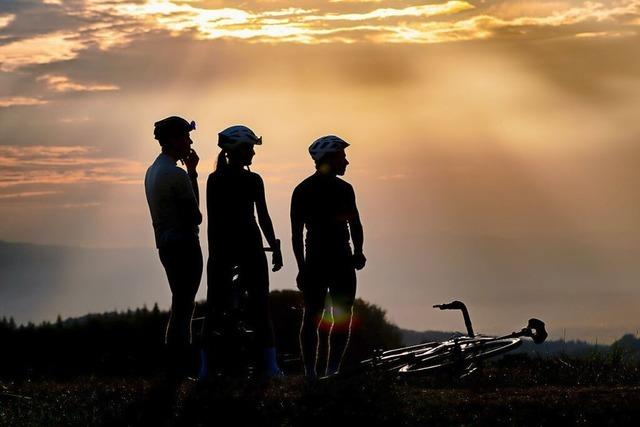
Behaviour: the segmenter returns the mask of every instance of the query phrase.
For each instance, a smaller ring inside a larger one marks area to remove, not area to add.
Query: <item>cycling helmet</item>
[[[343,149],[347,148],[350,144],[338,137],[334,135],[327,135],[319,138],[312,143],[309,148],[309,152],[314,161],[318,162],[326,154],[336,152]]]
[[[196,125],[195,121],[188,122],[187,120],[177,116],[171,116],[154,123],[154,138],[157,140],[167,137],[188,133],[196,129]]]
[[[244,144],[257,145],[262,145],[262,137],[257,137],[253,131],[247,127],[242,125],[235,125],[224,130],[218,134],[219,137],[218,146],[224,150],[232,150],[235,148]]]

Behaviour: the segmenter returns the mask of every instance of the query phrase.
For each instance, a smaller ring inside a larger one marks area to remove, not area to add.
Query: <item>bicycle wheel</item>
[[[360,362],[360,368],[365,369],[378,369],[384,371],[394,371],[411,361],[414,360],[416,354],[420,354],[441,344],[437,342],[429,342],[416,345],[384,351],[371,358],[364,360]]]
[[[456,342],[450,341],[423,354],[418,356],[414,361],[400,367],[397,371],[401,374],[413,374],[424,373],[435,370],[445,368],[453,368],[457,367],[463,369],[473,362],[493,357],[512,350],[521,345],[521,340],[517,338],[494,339],[490,338],[476,338]]]

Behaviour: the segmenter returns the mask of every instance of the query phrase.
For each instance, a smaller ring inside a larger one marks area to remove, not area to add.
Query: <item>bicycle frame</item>
[[[235,366],[216,366],[220,373],[224,369],[237,373],[250,375],[254,372],[255,358],[255,333],[248,321],[246,313],[247,307],[247,288],[243,280],[243,275],[236,264],[232,268],[232,277],[230,287],[231,297],[224,312],[218,313],[214,318],[200,317],[192,319],[192,327],[198,325],[197,341],[200,348],[200,367],[199,378],[206,378],[209,374],[209,358],[217,355],[205,350],[205,341],[215,339],[228,341],[232,351],[236,351],[236,357],[227,357],[226,354],[230,352],[216,348],[218,355],[225,354],[223,363],[229,365],[230,363]],[[205,322],[217,322],[209,326],[208,336],[205,336]],[[263,247],[263,252],[275,252],[271,247]],[[211,316],[212,312],[210,308],[206,316]]]

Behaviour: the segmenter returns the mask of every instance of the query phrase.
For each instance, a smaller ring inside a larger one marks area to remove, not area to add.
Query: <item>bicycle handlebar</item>
[[[531,338],[536,344],[540,344],[544,342],[548,336],[548,334],[545,328],[545,323],[539,319],[531,318],[528,322],[527,326],[519,332],[515,332],[507,336],[510,337],[518,337],[523,336]],[[434,305],[433,308],[437,308],[441,310],[461,310],[464,318],[465,325],[467,330],[468,336],[472,337],[475,336],[467,307],[463,302],[457,300],[450,303],[440,304]]]
[[[268,252],[274,252],[274,249],[271,247],[263,247],[263,251]],[[276,245],[279,249],[280,247],[280,239],[276,239]]]
[[[466,309],[466,308],[465,304],[460,301],[457,301],[457,300],[447,304],[442,304],[434,305],[433,308],[438,308],[441,310],[455,310],[457,309],[462,310]]]
[[[468,335],[472,337],[475,336],[467,307],[463,302],[457,300],[447,304],[434,305],[433,308],[438,308],[441,310],[461,310],[463,315],[464,320]]]
[[[545,323],[538,319],[533,318],[529,319],[528,326],[524,329],[527,333],[525,335],[531,338],[536,344],[540,344],[544,342],[548,336],[548,334],[545,328]]]

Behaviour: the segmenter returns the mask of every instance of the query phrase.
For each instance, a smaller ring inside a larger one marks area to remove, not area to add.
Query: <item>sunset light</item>
[[[475,426],[636,425],[640,411],[640,0],[0,0],[0,425],[88,425],[195,426],[216,424],[302,426]]]
[[[507,0],[471,1],[322,0],[237,2],[204,0],[52,0],[2,2],[0,9],[0,207],[0,240],[96,248],[153,248],[153,235],[143,191],[144,172],[160,148],[153,137],[153,122],[174,114],[198,122],[192,137],[200,158],[199,188],[203,193],[218,156],[216,134],[232,124],[246,124],[264,139],[250,168],[262,174],[276,232],[283,242],[289,242],[289,212],[292,188],[315,169],[307,148],[319,136],[336,133],[350,142],[346,180],[354,185],[361,208],[370,265],[359,276],[363,298],[383,306],[394,321],[408,327],[455,328],[455,321],[424,309],[425,304],[454,295],[474,300],[478,318],[491,332],[529,307],[556,324],[574,338],[588,338],[595,327],[600,341],[611,341],[635,326],[632,316],[640,307],[638,287],[638,172],[640,0],[567,1]],[[96,298],[88,291],[67,307],[53,298],[19,314],[8,302],[2,307],[23,320],[52,318],[157,301],[168,305],[167,289],[135,275],[140,288],[132,291],[128,301],[113,295]],[[272,289],[294,289],[296,264],[289,246],[284,245],[284,272],[273,277]],[[71,261],[63,267],[70,276],[84,268]],[[161,278],[161,266],[139,261]],[[200,236],[206,236],[206,214]]]

